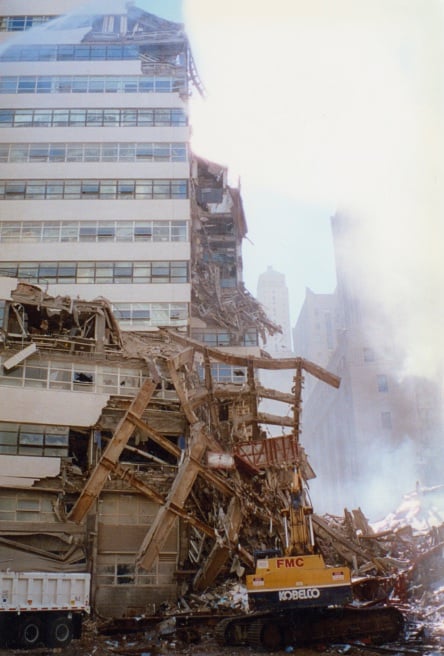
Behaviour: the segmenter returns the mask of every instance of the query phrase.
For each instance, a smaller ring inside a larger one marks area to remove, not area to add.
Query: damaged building
[[[113,3],[113,13],[68,13],[77,8],[75,0],[35,0],[31,17],[28,2],[12,0],[1,16],[0,196],[5,208],[0,224],[0,570],[91,573],[91,605],[98,618],[124,618],[152,615],[190,590],[199,594],[230,574],[252,569],[255,549],[273,549],[286,538],[281,510],[290,503],[293,469],[298,466],[306,482],[314,476],[299,437],[303,377],[308,376],[335,390],[340,383],[338,377],[301,357],[273,359],[259,348],[259,340],[280,331],[243,285],[241,247],[248,230],[239,189],[228,185],[226,168],[190,152],[189,94],[203,91],[182,25],[147,13],[131,3]],[[261,371],[287,371],[293,384],[286,392],[265,387]],[[313,528],[330,547],[329,529],[320,520]],[[9,34],[43,22],[42,28],[22,38]],[[272,400],[282,409],[274,414],[263,412],[262,400]],[[354,564],[357,550],[347,548],[341,558]]]
[[[239,189],[229,186],[226,168],[193,154],[189,147],[188,98],[203,91],[182,25],[145,12],[131,3],[114,3],[112,13],[80,12],[73,1],[34,4],[32,17],[26,3],[16,0],[3,10],[0,58],[2,62],[0,193],[5,209],[0,225],[1,324],[0,523],[2,569],[92,573],[92,607],[103,617],[121,617],[151,611],[167,600],[175,599],[191,570],[201,583],[210,582],[231,555],[241,514],[220,462],[233,461],[232,441],[242,443],[262,436],[255,368],[245,358],[261,356],[258,337],[278,330],[243,285],[241,246],[247,227]],[[218,538],[224,513],[236,519],[228,542]],[[241,360],[211,358],[206,348],[228,348]],[[292,420],[285,416],[271,420],[291,430]],[[19,34],[34,24],[41,24],[40,30]]]
[[[91,574],[91,604],[96,618],[126,621],[161,617],[166,607],[182,618],[176,627],[187,634],[183,607],[199,618],[202,608],[220,616],[223,599],[209,592],[254,570],[255,552],[274,553],[287,541],[284,509],[290,505],[296,468],[307,486],[314,475],[300,439],[302,386],[307,377],[336,391],[340,381],[336,376],[302,357],[274,359],[266,355],[210,347],[170,327],[149,333],[121,332],[105,299],[90,301],[50,296],[38,286],[8,278],[0,278],[2,300],[0,462],[0,570]],[[343,564],[355,574],[354,595],[367,604],[394,597],[404,610],[413,602],[415,619],[439,617],[439,582],[442,569],[442,517],[435,509],[436,490],[420,490],[387,524],[372,528],[360,510],[345,513],[344,518],[312,515],[310,521],[319,550],[329,565]],[[264,387],[261,372],[282,371],[293,374],[293,386],[287,393]],[[283,410],[278,414],[268,414],[261,409],[262,400],[271,400]],[[421,518],[423,525],[416,534],[405,520],[417,524]],[[280,434],[267,438],[272,427]],[[231,371],[232,377],[219,375]]]
[[[170,328],[152,334],[121,332],[105,299],[88,302],[68,297],[51,297],[38,286],[2,277],[2,314],[0,460],[1,566],[25,571],[92,572],[92,605],[101,617],[120,617],[155,611],[163,602],[175,600],[186,587],[203,591],[236,563],[252,566],[251,545],[259,541],[264,548],[270,541],[270,522],[279,534],[279,512],[289,488],[291,468],[298,461],[309,479],[313,474],[297,439],[299,430],[299,395],[303,370],[336,387],[337,377],[302,359],[279,360],[211,348]],[[260,369],[294,369],[296,386],[288,395],[260,386]],[[262,397],[281,401],[285,410],[281,416],[263,414],[259,408]],[[266,425],[280,426],[282,437],[264,440]]]

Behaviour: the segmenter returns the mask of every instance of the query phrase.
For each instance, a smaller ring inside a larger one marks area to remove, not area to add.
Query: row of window
[[[219,383],[230,383],[245,384],[247,377],[247,372],[246,367],[235,366],[222,363],[211,363],[211,374],[214,382]],[[203,365],[198,365],[197,368],[199,377],[203,382],[205,379],[205,371]]]
[[[133,162],[137,161],[150,162],[185,162],[187,158],[187,145],[183,143],[170,143],[166,142],[152,143],[40,143],[0,144],[0,162],[95,162],[99,161],[104,162]]]
[[[165,108],[139,109],[135,108],[123,109],[109,109],[105,108],[89,109],[0,109],[0,127],[57,127],[64,126],[83,127],[87,126],[98,127],[108,126],[115,127],[128,127],[137,126],[141,127],[186,126],[188,122],[183,108]]]
[[[97,566],[96,575],[96,580],[99,586],[135,585],[138,586],[146,585],[153,586],[166,585],[171,582],[171,573],[174,568],[175,558],[173,553],[168,563],[162,563],[157,558],[152,568],[148,571],[142,568],[138,568],[134,563],[134,557],[131,559],[127,554],[123,555],[114,554],[110,556],[107,553],[107,560],[112,558],[113,562],[109,564]]]
[[[81,61],[114,60],[131,60],[138,59],[140,53],[138,45],[134,44],[33,44],[29,45],[21,44],[15,44],[5,49],[0,55],[0,61]]]
[[[30,492],[9,490],[2,488],[0,496],[0,521],[17,522],[21,522],[26,521],[30,522],[53,523],[55,519],[53,504],[54,498],[54,494],[46,494],[40,490],[38,494]]]
[[[62,457],[68,455],[69,432],[69,427],[59,427],[40,425],[24,425],[12,423],[0,422],[0,454],[13,455],[46,456],[44,457]]]
[[[258,346],[258,335],[257,330],[253,328],[246,331],[239,341],[239,336],[236,334],[236,341],[230,332],[222,330],[200,330],[196,329],[192,330],[191,337],[196,340],[202,342],[205,346],[212,347],[220,347],[237,345],[244,346]]]
[[[115,316],[119,323],[123,327],[139,326],[142,324],[146,327],[175,326],[182,326],[188,324],[189,311],[189,307],[187,303],[152,302],[150,303],[113,303],[112,308]],[[6,329],[5,322],[5,301],[0,300],[0,326]]]
[[[0,242],[140,242],[184,242],[188,240],[188,222],[176,220],[154,221],[117,221],[20,221],[16,222],[8,221],[0,222]]]
[[[48,16],[44,15],[38,16],[31,16],[4,16],[0,17],[0,31],[22,31],[30,29],[32,27],[43,24],[54,18],[54,16]]]
[[[140,326],[142,323],[144,327],[175,326],[176,325],[185,325],[188,320],[188,304],[184,303],[113,303],[112,308],[115,316],[119,323],[122,327],[135,325]]]
[[[179,92],[184,86],[186,81],[182,78],[169,77],[121,76],[2,76],[0,80],[0,93],[4,94],[37,93],[154,93],[164,93]]]
[[[121,199],[188,199],[188,179],[156,179],[134,180],[88,180],[0,180],[0,199],[6,200],[21,199],[85,199],[90,200],[95,198],[104,200]]]
[[[188,265],[187,261],[164,261],[148,262],[144,261],[116,262],[47,262],[43,263],[35,262],[0,262],[0,275],[8,276],[23,279],[33,283],[72,284],[140,284],[185,283],[189,282]]]
[[[35,360],[27,360],[13,369],[8,371],[2,367],[0,374],[0,386],[27,387],[55,390],[63,390],[83,392],[103,393],[117,395],[136,395],[142,383],[142,371],[131,368],[105,366],[100,364],[59,362]]]

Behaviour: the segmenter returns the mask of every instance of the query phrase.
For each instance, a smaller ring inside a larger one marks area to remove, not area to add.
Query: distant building
[[[303,414],[303,441],[318,479],[313,486],[314,503],[319,511],[341,512],[344,506],[351,507],[362,505],[364,510],[375,515],[390,508],[397,499],[392,495],[413,488],[418,478],[424,486],[436,484],[443,477],[436,462],[442,462],[442,405],[438,386],[425,378],[401,376],[403,355],[388,326],[379,315],[378,308],[364,300],[359,279],[348,273],[345,264],[346,252],[353,247],[352,220],[338,213],[332,219],[332,225],[338,283],[336,293],[331,295],[317,295],[308,290],[305,301],[294,331],[296,353],[313,360],[342,378],[339,390],[333,389],[307,375],[305,380]]]
[[[290,320],[289,300],[288,289],[286,284],[285,275],[276,271],[269,265],[266,271],[259,276],[257,288],[257,297],[260,303],[262,304],[271,320],[282,328],[282,333],[278,333],[268,338],[265,347],[266,351],[275,357],[284,357],[292,353],[291,327]]]
[[[323,367],[327,365],[337,345],[337,322],[336,311],[337,303],[335,294],[318,294],[306,287],[305,299],[295,326],[293,330],[293,338],[294,350],[297,355],[305,358]],[[308,375],[305,379],[305,397],[308,397],[310,391],[317,381]]]

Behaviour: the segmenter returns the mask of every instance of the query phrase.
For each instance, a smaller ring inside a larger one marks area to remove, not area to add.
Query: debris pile
[[[16,512],[21,521],[4,521],[1,539],[2,559],[23,571],[93,571],[93,593],[95,617],[113,618],[119,631],[148,629],[161,620],[175,618],[175,626],[185,630],[190,622],[211,622],[222,615],[245,611],[243,576],[254,568],[254,551],[279,549],[285,542],[285,524],[282,512],[292,501],[293,474],[296,466],[305,482],[315,477],[299,439],[303,375],[308,374],[335,388],[340,379],[304,358],[273,358],[212,348],[170,329],[151,334],[120,333],[107,303],[101,299],[88,303],[63,297],[54,299],[32,286],[20,284],[5,305],[5,333],[2,345],[2,373],[9,445],[17,444],[17,453],[3,457],[1,498],[4,508],[15,508],[20,487],[20,502],[33,519],[32,532],[20,506]],[[363,603],[387,601],[415,611],[415,618],[437,626],[443,603],[442,560],[443,551],[442,488],[425,490],[418,487],[393,514],[377,525],[370,525],[361,510],[345,511],[344,517],[310,515],[317,546],[328,565],[347,565],[353,572],[355,596]],[[45,426],[34,426],[30,455],[24,456],[29,436],[15,418],[6,414],[19,403],[32,413],[36,397],[45,409]],[[262,386],[260,370],[289,370],[294,372],[293,387],[288,394]],[[262,399],[278,400],[284,408],[279,416],[261,411]],[[267,426],[280,426],[283,434],[267,439]],[[42,457],[33,459],[38,444]],[[49,403],[55,390],[58,403]]]

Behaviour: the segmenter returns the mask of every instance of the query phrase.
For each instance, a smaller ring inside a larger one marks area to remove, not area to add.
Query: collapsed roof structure
[[[279,511],[290,483],[289,472],[296,461],[303,466],[306,479],[313,475],[299,441],[299,393],[304,370],[332,385],[338,385],[338,378],[301,358],[276,360],[263,356],[244,355],[211,348],[169,329],[155,334],[121,333],[107,302],[101,298],[91,302],[67,298],[53,298],[34,285],[3,279],[3,291],[9,284],[11,296],[3,302],[3,323],[0,384],[5,402],[0,424],[0,471],[1,545],[2,561],[22,570],[93,571],[95,606],[100,615],[117,617],[143,612],[177,596],[182,581],[192,579],[194,590],[206,589],[235,558],[248,565],[252,563],[252,552],[245,545],[259,541],[264,547],[270,540],[270,523],[279,531]],[[295,390],[286,394],[260,386],[259,369],[294,369]],[[262,397],[281,401],[285,410],[281,416],[264,414],[259,410]],[[264,440],[268,423],[289,431],[280,437]]]

